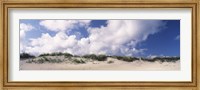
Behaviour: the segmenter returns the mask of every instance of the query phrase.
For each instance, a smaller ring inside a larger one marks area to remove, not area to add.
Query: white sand
[[[122,61],[116,59],[110,58],[108,58],[107,61],[93,61],[82,64],[74,64],[65,62],[59,63],[45,63],[41,64],[31,63],[26,63],[27,60],[21,60],[20,63],[20,70],[126,70],[143,71],[175,71],[180,70],[180,60],[179,60],[175,62],[164,62],[162,63],[157,61],[155,62],[142,61],[138,60],[132,62],[128,62]],[[108,61],[114,61],[114,63],[110,63],[109,65]]]

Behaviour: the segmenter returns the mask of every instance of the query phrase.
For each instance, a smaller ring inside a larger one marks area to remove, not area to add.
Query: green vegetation
[[[72,57],[73,55],[69,53],[56,52],[54,53],[48,53],[40,54],[39,57],[46,56],[63,56],[64,55],[66,57]]]
[[[24,53],[20,54],[20,58],[21,60],[28,59],[27,63],[40,63],[38,64],[47,63],[45,62],[50,63],[60,63],[66,61],[67,61],[77,64],[83,64],[91,60],[100,61],[106,61],[108,57],[118,59],[116,60],[120,60],[128,62],[132,62],[136,60],[140,60],[144,61],[153,62],[158,61],[162,63],[163,62],[175,62],[181,59],[179,58],[181,57],[160,57],[150,58],[146,58],[140,57],[142,58],[127,56],[112,56],[100,55],[90,54],[82,56],[74,55],[73,55],[69,53],[66,53],[57,52],[53,53],[48,53],[40,54],[36,59],[35,56],[31,55],[27,53]],[[64,59],[62,60],[57,57],[58,56],[64,56]],[[115,62],[111,60],[106,62],[109,64],[113,63]],[[53,56],[52,58],[48,56]]]
[[[39,57],[46,56],[50,56],[50,54],[48,53],[43,53],[45,54],[40,54]]]
[[[29,59],[31,60],[26,61],[26,63],[33,63],[35,61],[33,59]]]
[[[73,55],[68,53],[67,53],[62,54],[66,57],[73,57]]]
[[[83,58],[94,59],[92,60],[102,61],[106,61],[107,57],[106,55],[99,55],[92,54],[88,55],[84,55]]]
[[[153,57],[152,59],[148,58],[140,58],[140,60],[145,61],[151,62],[155,62],[156,61]]]
[[[42,57],[38,59],[31,59],[26,62],[29,63],[35,63],[42,64],[47,62],[48,63],[60,63],[64,61],[65,60],[55,59],[44,57]]]
[[[84,60],[80,59],[74,59],[72,62],[76,64],[82,64],[86,63]]]
[[[151,62],[159,61],[162,62],[175,62],[181,59],[179,58],[181,57],[157,57],[153,58],[149,59],[151,58],[140,58],[140,60]]]
[[[115,62],[114,61],[109,61],[106,63],[110,64]]]
[[[21,59],[34,58],[36,57],[33,55],[31,55],[27,53],[21,53],[20,56]]]
[[[139,59],[135,57],[125,56],[110,56],[119,60],[130,62],[137,60],[139,60]]]
[[[181,57],[157,57],[153,58],[153,60],[158,61],[158,60],[162,62],[175,62],[181,59],[179,58]]]

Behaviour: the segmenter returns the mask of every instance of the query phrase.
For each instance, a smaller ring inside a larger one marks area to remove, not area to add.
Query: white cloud
[[[47,30],[54,31],[56,32],[69,30],[75,27],[80,26],[88,26],[90,22],[90,20],[43,20],[39,23],[42,27],[43,25]]]
[[[70,52],[70,49],[77,44],[76,36],[72,35],[71,36],[67,36],[65,33],[61,32],[58,33],[53,37],[48,34],[49,33],[41,34],[43,35],[39,38],[35,39],[31,39],[31,43],[30,43],[29,47],[26,47],[26,52],[31,53],[36,55],[38,54],[45,53],[49,52],[47,53],[56,52],[66,52],[66,51]]]
[[[30,24],[20,23],[20,38],[24,38],[26,34],[26,32],[33,30],[35,28]]]
[[[90,33],[89,39],[91,40],[91,44],[90,51],[94,51],[91,53],[95,53],[98,54],[103,51],[107,54],[114,54],[129,55],[133,55],[138,53],[142,51],[144,51],[144,49],[142,49],[140,50],[135,48],[138,43],[143,41],[147,39],[147,37],[151,34],[153,34],[159,31],[161,26],[162,26],[165,24],[161,21],[154,21],[148,20],[150,21],[142,20],[110,20],[109,19],[108,24],[106,27],[94,28],[89,28],[88,30]],[[91,46],[95,45],[94,46],[94,47]]]
[[[30,31],[35,29],[35,27],[34,27],[30,24],[20,23],[20,52],[24,52],[25,50],[26,44],[25,46],[24,41],[26,34],[26,32]]]
[[[160,56],[156,55],[150,55],[146,57],[152,59]]]
[[[154,20],[155,21],[147,20],[110,20],[107,22],[107,26],[102,26],[99,28],[88,27],[87,31],[89,32],[89,36],[85,38],[81,38],[80,40],[77,40],[75,35],[71,35],[69,36],[63,32],[61,31],[71,29],[76,27],[74,26],[72,27],[70,26],[75,24],[69,24],[69,26],[59,26],[58,23],[61,23],[59,22],[53,21],[55,28],[50,25],[52,24],[44,24],[44,21],[42,21],[44,26],[50,30],[58,32],[55,36],[51,36],[47,33],[43,34],[40,38],[32,39],[30,41],[30,45],[26,48],[26,52],[31,53],[37,55],[42,53],[61,52],[68,52],[72,54],[80,55],[89,54],[99,54],[120,55],[127,55],[125,56],[135,55],[141,53],[142,53],[147,49],[138,49],[136,48],[137,44],[147,39],[149,35],[154,34],[157,32],[159,32],[161,27],[164,27],[164,23],[162,21]],[[88,24],[77,24],[80,25],[86,26],[90,23],[89,22],[85,22]],[[62,21],[62,22],[66,22],[67,21]],[[48,21],[48,22],[52,22],[52,21]]]

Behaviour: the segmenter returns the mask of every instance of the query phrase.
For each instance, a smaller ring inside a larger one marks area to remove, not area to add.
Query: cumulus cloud
[[[42,34],[42,36],[41,37],[36,39],[31,39],[30,41],[32,42],[28,45],[31,45],[28,47],[26,47],[26,52],[30,52],[30,53],[38,55],[37,54],[45,53],[49,52],[47,53],[56,52],[66,52],[66,51],[70,52],[70,49],[73,49],[73,46],[76,45],[77,41],[75,38],[77,37],[73,35],[69,36],[68,37],[65,33],[61,32],[58,33],[53,37],[48,34],[49,33]]]
[[[43,20],[39,23],[42,27],[43,26],[48,30],[57,32],[62,31],[71,30],[71,29],[76,27],[79,26],[88,26],[91,20]]]
[[[26,47],[25,43],[24,45],[24,41],[26,34],[26,32],[30,31],[35,29],[35,27],[34,27],[30,24],[20,23],[20,52],[24,52],[26,50],[24,50]]]
[[[141,52],[145,50],[146,49],[137,49],[135,48],[138,43],[143,41],[147,39],[148,36],[155,33],[159,31],[160,29],[164,24],[162,21],[152,20],[153,21],[149,20],[109,20],[107,23],[109,24],[105,27],[95,28],[89,28],[88,30],[90,34],[89,39],[90,37],[91,43],[90,52],[98,54],[99,52],[103,52],[107,54],[116,55],[116,54],[121,55],[133,55]]]
[[[20,38],[24,38],[26,34],[26,32],[33,30],[34,28],[32,25],[23,23],[20,23]]]
[[[114,55],[118,55],[133,56],[143,52],[147,49],[140,48],[140,49],[136,48],[137,44],[144,41],[148,38],[149,35],[154,34],[158,32],[164,27],[164,23],[162,21],[156,20],[108,20],[106,26],[102,26],[98,28],[90,27],[88,25],[87,30],[89,34],[88,37],[83,37],[80,39],[76,39],[76,35],[68,35],[61,31],[71,29],[77,27],[72,25],[78,25],[76,24],[70,24],[73,26],[68,26],[69,24],[61,26],[56,26],[56,25],[61,22],[56,21],[52,20],[54,21],[49,21],[47,22],[51,22],[58,23],[53,25],[54,27],[51,26],[51,24],[45,24],[48,26],[45,26],[44,21],[41,21],[40,24],[43,23],[42,25],[43,25],[50,30],[58,32],[55,36],[51,36],[47,33],[43,33],[41,37],[33,39],[30,40],[30,44],[26,48],[26,52],[31,53],[35,55],[38,55],[42,53],[61,52],[66,52],[77,55],[92,54],[101,54]],[[86,25],[84,21],[84,24],[77,24],[85,26],[89,24],[89,22],[88,21]],[[64,22],[66,21],[61,21]]]

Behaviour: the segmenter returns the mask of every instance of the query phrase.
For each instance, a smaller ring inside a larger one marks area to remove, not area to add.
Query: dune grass
[[[44,57],[39,57],[41,58],[34,59],[30,59],[26,62],[29,63],[35,63],[39,64],[48,63],[60,63],[64,61],[64,60],[59,59],[55,59]]]
[[[111,60],[106,63],[111,64],[115,62],[113,61],[111,61]]]
[[[83,64],[87,62],[82,59],[73,59],[72,62],[76,64]]]
[[[21,53],[20,56],[21,59],[34,58],[35,58],[35,56],[27,53]]]
[[[46,56],[60,56],[73,57],[73,55],[69,53],[56,52],[54,53],[48,53],[40,54],[39,57]]]
[[[116,58],[116,59],[128,62],[132,62],[136,60],[140,60],[139,59],[135,57],[125,56],[111,56],[112,58]]]
[[[106,55],[99,55],[91,54],[89,55],[84,55],[83,58],[91,59],[99,61],[106,61],[107,57]]]
[[[57,52],[53,53],[47,53],[41,54],[37,57],[34,56],[30,54],[26,53],[24,53],[20,54],[20,60],[28,59],[27,63],[40,63],[38,64],[47,63],[60,63],[66,61],[73,62],[71,63],[78,64],[83,64],[87,62],[89,61],[87,60],[100,61],[107,61],[107,63],[110,64],[115,62],[113,61],[108,61],[107,60],[108,57],[127,62],[132,62],[138,60],[146,61],[151,62],[153,62],[158,61],[162,63],[163,62],[175,62],[181,59],[179,58],[181,57],[163,57],[147,58],[141,57],[125,56],[114,56],[100,55],[90,54],[81,56],[77,55],[73,55],[69,53],[66,53]],[[62,60],[58,58],[57,59],[57,55],[58,57],[63,56],[64,56],[64,59]],[[52,57],[54,58],[51,58]]]

